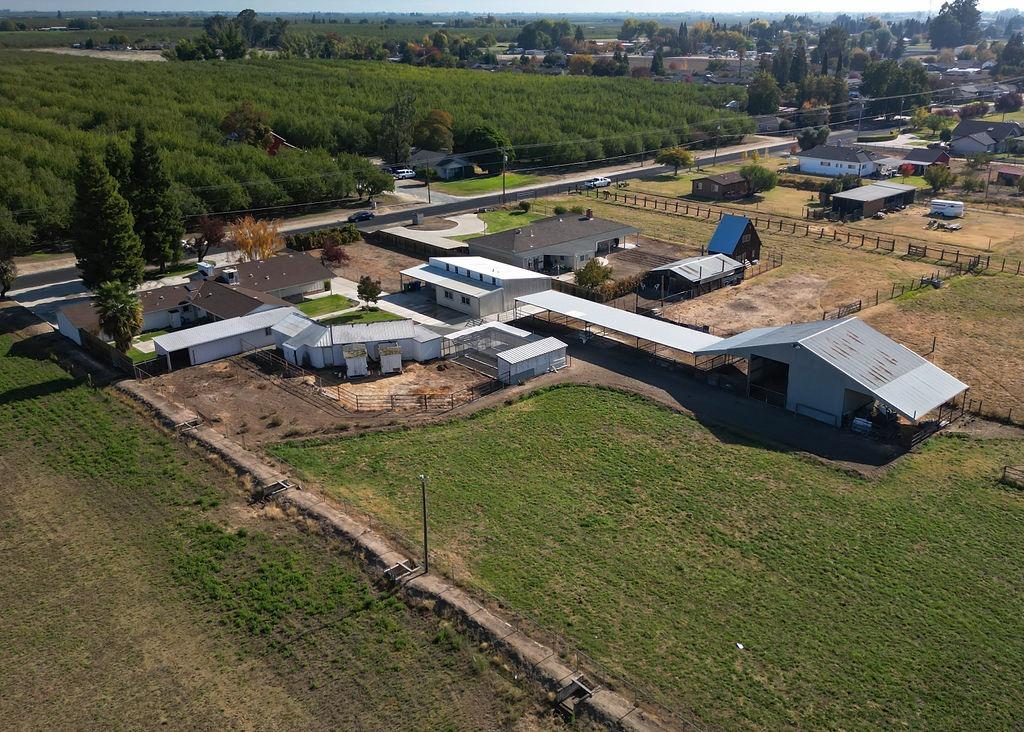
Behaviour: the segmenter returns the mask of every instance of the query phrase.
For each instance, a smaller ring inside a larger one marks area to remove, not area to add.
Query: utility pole
[[[506,150],[504,148],[501,150],[502,154],[502,193],[501,202],[503,206],[506,201],[506,173],[508,158]]]
[[[429,570],[428,541],[427,504],[427,497],[426,490],[428,477],[424,473],[419,476],[421,483],[422,511],[423,541],[423,560],[424,574],[428,574]]]
[[[717,165],[717,155],[719,147],[721,125],[716,126],[715,146],[713,158],[713,166]]]

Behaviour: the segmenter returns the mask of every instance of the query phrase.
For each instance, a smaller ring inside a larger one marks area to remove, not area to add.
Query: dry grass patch
[[[1012,408],[1016,414],[1024,416],[1024,278],[1010,275],[982,275],[956,278],[940,290],[924,289],[867,311],[861,316],[876,328],[920,353],[929,353],[934,336],[937,340],[936,351],[927,357],[972,387],[971,397],[985,401],[984,407],[1003,413]]]

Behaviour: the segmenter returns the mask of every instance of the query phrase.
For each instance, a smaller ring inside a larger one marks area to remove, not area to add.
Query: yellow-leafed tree
[[[264,260],[274,255],[282,247],[282,240],[279,230],[279,220],[260,220],[248,215],[235,221],[230,227],[230,237],[234,245],[247,260]]]

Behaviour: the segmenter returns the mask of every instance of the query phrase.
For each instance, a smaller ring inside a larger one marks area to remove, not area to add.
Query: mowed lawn
[[[375,515],[415,544],[420,520],[418,473],[429,474],[431,540],[439,562],[537,620],[678,710],[694,712],[707,724],[730,729],[1005,729],[1018,725],[1024,685],[1024,531],[1024,495],[1000,486],[995,479],[1004,464],[1024,464],[1024,442],[936,437],[877,482],[858,479],[795,454],[775,452],[705,428],[695,420],[618,392],[577,386],[553,389],[514,404],[437,426],[351,438],[276,445],[270,450],[333,494]]]
[[[534,714],[527,692],[504,678],[466,641],[428,614],[410,611],[400,601],[375,592],[358,568],[324,539],[247,506],[233,479],[169,438],[117,398],[73,379],[53,363],[15,355],[23,347],[0,335],[0,466],[6,478],[0,496],[0,555],[5,560],[0,592],[0,729],[237,729],[454,730],[503,729]],[[546,718],[535,719],[541,729],[551,729]]]
[[[300,303],[296,306],[302,313],[310,317],[315,317],[349,309],[358,304],[344,295],[336,294],[329,295],[304,301]]]
[[[492,234],[527,225],[539,219],[544,218],[547,214],[535,211],[510,210],[498,209],[498,210],[482,212],[477,215],[487,226],[486,231],[476,234],[469,234],[452,237],[458,240],[464,241],[488,234]]]
[[[436,182],[431,185],[436,189],[441,192],[457,196],[468,196],[502,190],[502,175],[487,175],[446,182]],[[506,190],[543,182],[545,177],[531,174],[506,173],[504,182]]]

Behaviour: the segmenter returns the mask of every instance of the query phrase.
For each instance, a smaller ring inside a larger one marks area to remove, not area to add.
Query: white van
[[[957,201],[937,199],[930,200],[930,214],[936,214],[948,218],[962,217],[964,214],[964,203]]]

